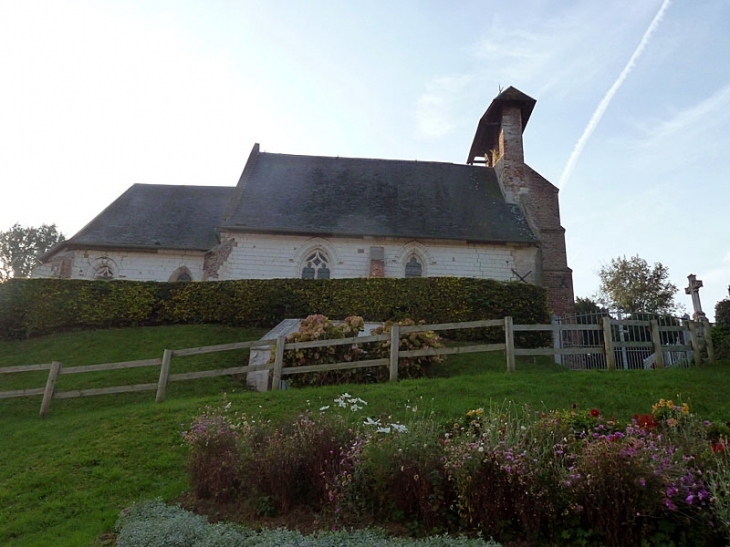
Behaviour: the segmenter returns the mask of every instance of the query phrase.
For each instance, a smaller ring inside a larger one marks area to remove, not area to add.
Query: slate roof
[[[232,199],[239,200],[227,206],[228,216],[222,221],[222,228],[252,232],[268,232],[319,235],[398,237],[498,242],[537,243],[518,207],[506,203],[501,193],[494,170],[486,167],[431,162],[321,157],[258,153],[256,146]]]
[[[134,184],[123,194],[61,247],[111,247],[158,248],[207,251],[218,243],[216,229],[219,225],[223,208],[233,188],[229,187]],[[52,252],[61,251],[59,247]]]

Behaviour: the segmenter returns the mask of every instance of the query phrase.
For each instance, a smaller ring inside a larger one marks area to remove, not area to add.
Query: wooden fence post
[[[514,372],[515,370],[514,336],[513,323],[513,318],[509,316],[504,318],[505,342],[505,352],[508,372]]]
[[[665,366],[664,356],[662,347],[661,343],[661,339],[658,322],[655,318],[651,322],[651,335],[652,341],[654,348],[655,361],[655,365],[657,369],[663,369]]]
[[[702,349],[699,338],[698,334],[697,323],[692,320],[688,321],[690,334],[691,343],[693,351],[694,361],[696,367],[700,367],[702,363]]]
[[[287,338],[283,335],[277,337],[275,357],[275,361],[273,370],[271,390],[279,390],[281,382],[283,364],[284,350],[286,339]]]
[[[173,350],[165,349],[163,354],[156,396],[156,402],[159,403],[163,402],[165,398],[166,388],[168,381]]]
[[[709,320],[705,318],[702,323],[704,330],[704,339],[705,339],[708,356],[708,363],[715,363],[715,357],[714,346],[712,338],[711,326]]]
[[[400,326],[396,323],[392,324],[390,334],[390,362],[389,366],[390,374],[389,380],[395,383],[398,379],[398,372],[399,358],[398,358],[400,339]]]
[[[604,316],[603,319],[604,342],[606,355],[606,365],[608,370],[615,370],[615,357],[612,337],[611,318],[608,316]]]
[[[553,349],[560,349],[562,346],[562,341],[561,334],[559,316],[553,312],[551,320],[552,327]],[[557,364],[562,364],[562,355],[555,352],[554,357],[554,362]]]
[[[62,363],[57,361],[53,361],[50,368],[40,410],[40,416],[41,418],[45,417],[48,412],[55,389],[55,382],[62,368]]]

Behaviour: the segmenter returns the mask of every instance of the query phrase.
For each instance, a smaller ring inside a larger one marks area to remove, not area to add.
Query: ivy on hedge
[[[319,314],[334,318],[359,315],[370,321],[400,320],[407,318],[430,323],[494,319],[512,316],[516,324],[549,323],[545,288],[533,285],[484,279],[447,277],[424,278],[361,278],[322,280],[282,279],[176,283],[39,279],[13,279],[0,285],[0,338],[21,338],[72,329],[184,323],[218,323],[230,325],[271,328],[283,319]],[[486,339],[500,336],[495,331],[485,331],[478,336]]]

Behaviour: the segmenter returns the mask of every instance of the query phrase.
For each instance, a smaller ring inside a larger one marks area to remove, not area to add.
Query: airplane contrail
[[[558,185],[558,189],[563,189],[567,183],[586,143],[599,123],[615,94],[633,68],[636,61],[647,45],[653,33],[659,24],[672,0],[664,0],[660,8],[645,32],[640,42],[621,73],[605,95],[597,107],[583,133],[577,142],[565,166],[560,178]]]

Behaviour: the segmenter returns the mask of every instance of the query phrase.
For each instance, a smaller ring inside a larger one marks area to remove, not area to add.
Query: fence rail
[[[515,372],[515,356],[530,356],[553,355],[557,363],[565,358],[572,362],[597,357],[605,358],[605,368],[616,369],[617,356],[629,349],[640,348],[650,352],[654,359],[652,368],[661,368],[678,360],[674,356],[682,352],[692,353],[695,365],[700,366],[703,350],[707,353],[709,362],[715,361],[708,322],[684,321],[682,325],[659,325],[657,320],[619,320],[604,316],[599,324],[562,324],[555,321],[551,324],[514,325],[511,316],[504,319],[423,325],[392,326],[391,333],[358,337],[290,343],[282,335],[278,338],[164,351],[161,358],[78,366],[64,368],[61,362],[0,368],[0,374],[49,371],[45,387],[0,392],[0,399],[43,395],[40,413],[41,418],[47,414],[52,400],[130,392],[156,391],[156,402],[164,401],[167,384],[172,382],[241,374],[256,371],[270,371],[272,380],[271,389],[276,390],[280,388],[282,377],[287,375],[382,366],[389,367],[389,379],[397,382],[399,359],[422,356],[438,356],[495,351],[505,352],[507,371]],[[284,351],[288,350],[389,341],[391,354],[385,358],[348,362],[290,367],[283,367]],[[504,329],[504,343],[481,344],[413,350],[399,350],[400,335],[417,332],[496,327]],[[275,347],[274,360],[266,364],[170,374],[172,358],[251,348],[256,347]],[[56,382],[59,376],[91,372],[131,369],[142,367],[160,367],[158,382],[88,389],[56,391]],[[516,348],[514,332],[552,332],[554,346],[538,348]],[[632,328],[647,338],[640,340],[625,340],[624,328]],[[586,333],[590,334],[590,344],[585,344]],[[680,339],[687,343],[668,343]],[[573,347],[565,341],[579,342]],[[667,333],[676,333],[675,338],[668,337]]]

